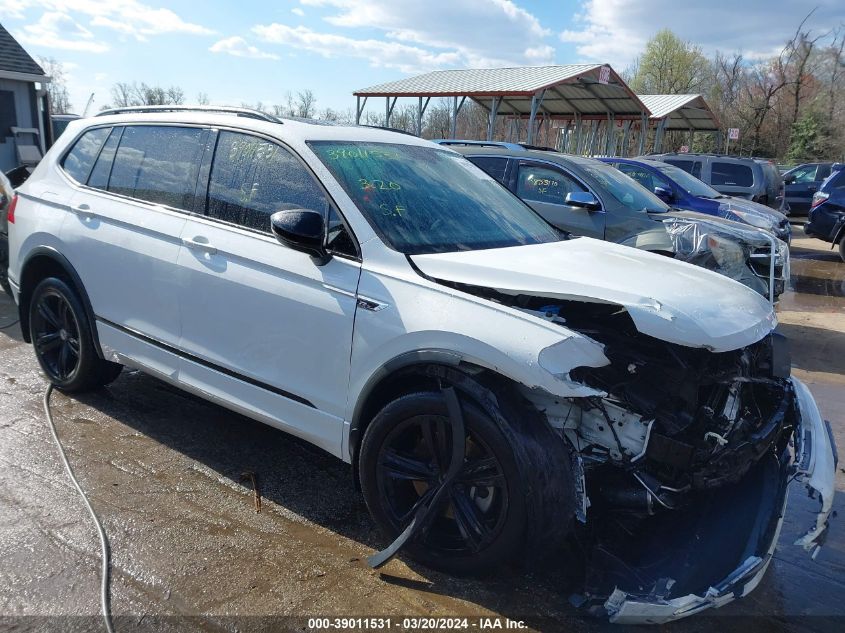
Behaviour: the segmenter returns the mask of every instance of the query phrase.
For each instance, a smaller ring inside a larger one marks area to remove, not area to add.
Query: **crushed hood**
[[[411,256],[412,261],[425,275],[441,281],[495,289],[502,293],[624,305],[640,332],[675,344],[705,348],[718,352],[738,349],[758,341],[776,326],[774,311],[764,298],[741,284],[711,271],[662,256],[588,238],[580,238],[553,243],[505,248]]]

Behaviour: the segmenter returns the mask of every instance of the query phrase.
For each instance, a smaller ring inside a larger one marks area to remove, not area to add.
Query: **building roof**
[[[30,75],[38,75],[45,76],[44,71],[4,27],[0,23],[0,71],[4,71]]]
[[[469,97],[489,110],[494,96],[502,99],[497,112],[504,115],[530,115],[532,96],[545,89],[543,100],[537,113],[558,116],[580,114],[585,118],[605,118],[609,112],[618,117],[638,117],[649,111],[614,70],[607,66],[607,83],[600,83],[603,64],[572,64],[566,65],[435,71],[358,90],[353,94],[363,97],[446,97],[450,96]]]
[[[678,130],[715,131],[719,129],[719,121],[700,94],[687,94],[683,95],[637,95],[650,111],[652,120],[666,120],[665,130]]]

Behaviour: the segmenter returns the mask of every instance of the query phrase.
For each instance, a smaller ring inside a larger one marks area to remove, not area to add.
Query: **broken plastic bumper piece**
[[[807,387],[798,379],[792,378],[794,397],[794,461],[787,450],[776,460],[761,464],[734,489],[734,493],[717,514],[709,514],[702,524],[701,539],[695,547],[701,552],[707,552],[709,541],[725,539],[724,516],[746,512],[753,503],[755,518],[749,516],[747,544],[737,544],[738,562],[731,572],[721,575],[722,580],[713,583],[704,591],[685,592],[672,598],[674,580],[668,576],[649,593],[639,593],[616,588],[604,602],[603,609],[611,622],[625,624],[660,624],[692,615],[713,607],[717,608],[751,592],[761,581],[774,553],[786,508],[788,482],[793,478],[806,485],[811,495],[819,499],[820,509],[810,530],[796,542],[815,557],[824,541],[832,508],[837,454],[829,425],[822,419],[817,406]],[[728,551],[730,545],[722,541]]]

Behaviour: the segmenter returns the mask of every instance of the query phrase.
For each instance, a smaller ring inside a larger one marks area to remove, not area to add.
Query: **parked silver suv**
[[[806,385],[790,375],[790,360],[772,308],[759,294],[715,272],[653,254],[588,238],[566,239],[508,190],[457,153],[412,136],[371,128],[316,125],[236,110],[230,114],[178,109],[174,112],[136,111],[73,121],[22,187],[10,230],[10,279],[24,334],[49,381],[70,394],[114,381],[124,364],[306,440],[353,465],[368,509],[394,545],[370,559],[378,567],[399,550],[434,568],[457,573],[477,572],[561,546],[575,531],[590,554],[585,603],[622,622],[667,621],[730,601],[756,585],[771,560],[791,479],[802,479],[818,496],[819,514],[800,544],[813,551],[823,542],[833,501],[835,464],[833,442]]]

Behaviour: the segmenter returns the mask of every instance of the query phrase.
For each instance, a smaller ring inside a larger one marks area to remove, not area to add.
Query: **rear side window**
[[[573,179],[559,171],[532,165],[521,165],[519,170],[517,194],[521,199],[563,205],[567,194],[574,191],[581,192],[587,190]]]
[[[180,209],[193,210],[198,170],[203,147],[201,141],[204,133],[203,129],[159,126],[131,126],[125,128],[115,157],[108,183],[108,190],[115,193]]]
[[[108,186],[108,182],[111,169],[116,151],[123,129],[121,126],[113,129],[101,151],[88,180],[88,185],[91,187],[106,190]]]
[[[483,170],[489,175],[504,185],[507,166],[507,159],[499,157],[478,156],[468,157],[471,162]]]
[[[219,135],[209,182],[207,211],[209,216],[248,228],[270,233],[270,216],[280,210],[302,208],[317,211],[325,215],[328,209],[328,200],[310,173],[295,156],[278,144],[250,135],[223,131]]]
[[[664,162],[675,166],[683,170],[688,173],[692,174],[694,163],[692,160],[683,160],[667,158]]]
[[[752,169],[749,166],[736,163],[718,162],[713,162],[711,168],[711,185],[739,186],[746,187],[752,186],[754,181]]]
[[[85,132],[76,142],[71,150],[65,157],[62,163],[65,172],[82,185],[86,183],[99,153],[110,131],[110,128],[97,128]]]

